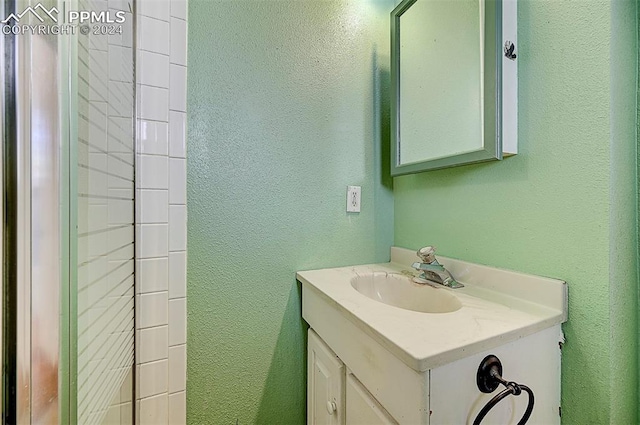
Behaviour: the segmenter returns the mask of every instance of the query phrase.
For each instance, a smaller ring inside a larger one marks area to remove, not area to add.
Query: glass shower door
[[[134,120],[135,104],[133,30],[133,4],[119,0],[116,5],[125,12],[125,23],[112,25],[90,24],[88,32],[79,31],[72,50],[72,76],[76,83],[72,97],[72,117],[76,119],[71,143],[72,161],[76,177],[71,179],[72,213],[77,223],[76,233],[71,244],[71,256],[75,261],[77,286],[70,291],[77,296],[71,304],[76,333],[75,338],[76,368],[76,421],[83,424],[110,424],[131,423],[133,414],[134,318],[134,281],[135,261],[134,238],[135,153]],[[112,1],[79,1],[78,10],[115,13]]]
[[[3,30],[0,46],[0,131],[2,142],[0,165],[2,285],[0,295],[2,307],[1,340],[2,384],[0,388],[3,423],[38,424],[74,423],[83,424],[129,424],[134,420],[135,308],[135,209],[135,156],[134,1],[119,0],[0,0],[0,19]],[[35,28],[57,28],[52,31],[28,31],[29,24]],[[85,18],[85,22],[71,21],[72,12]]]

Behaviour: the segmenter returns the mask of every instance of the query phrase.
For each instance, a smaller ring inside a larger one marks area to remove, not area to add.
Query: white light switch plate
[[[348,186],[347,189],[347,209],[346,207],[347,212],[359,213],[361,208],[360,206],[361,202],[361,186]]]

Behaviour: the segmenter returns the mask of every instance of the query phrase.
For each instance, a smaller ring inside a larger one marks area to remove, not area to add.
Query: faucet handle
[[[417,252],[417,256],[425,263],[431,263],[435,261],[436,261],[435,254],[435,247],[431,246],[425,246],[427,247],[420,248]]]

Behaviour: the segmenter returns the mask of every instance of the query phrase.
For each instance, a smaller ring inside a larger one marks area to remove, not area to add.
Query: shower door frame
[[[3,35],[0,44],[0,122],[2,130],[2,149],[0,153],[0,185],[2,189],[0,203],[0,251],[3,276],[0,297],[2,311],[0,328],[2,376],[3,380],[0,390],[3,423],[36,423],[41,414],[34,402],[32,381],[42,372],[33,362],[35,348],[44,346],[57,352],[57,386],[50,396],[58,400],[46,407],[54,410],[60,424],[77,423],[77,321],[74,317],[77,313],[77,225],[77,198],[71,194],[77,193],[77,171],[72,165],[77,163],[77,127],[78,93],[77,72],[78,68],[77,39],[71,34],[51,36],[49,41],[55,41],[55,55],[42,51],[44,43],[36,43],[30,34]],[[33,225],[41,218],[51,218],[52,213],[57,215],[57,249],[45,252],[48,258],[58,262],[60,273],[51,273],[46,281],[34,282],[32,278],[33,256]],[[37,208],[32,208],[32,162],[34,157],[45,152],[54,156],[55,172],[48,174],[57,190],[46,206],[36,201]],[[55,289],[54,306],[46,323],[56,329],[54,339],[36,340],[41,331],[34,334],[32,295],[41,289],[38,284]],[[49,120],[58,125],[45,147],[36,144],[44,138],[32,133],[33,118],[44,112]],[[133,0],[133,94],[134,174],[137,154],[136,116],[136,2]],[[22,11],[36,0],[0,0],[1,20],[10,13]],[[35,61],[41,69],[55,70],[55,87],[42,87],[47,81],[32,77],[39,70],[32,67]],[[56,107],[42,108],[38,102],[44,100],[39,94],[44,91],[56,92]],[[134,356],[132,364],[133,385],[132,420],[135,421],[136,331],[134,326]],[[77,10],[78,0],[50,0],[62,9]],[[134,283],[134,321],[136,299]]]
[[[64,37],[36,36],[27,33],[3,36],[3,146],[2,164],[3,175],[3,320],[3,421],[29,423],[50,415],[63,423],[69,422],[62,414],[68,380],[68,351],[62,343],[68,340],[68,317],[65,313],[65,272],[68,268],[68,212],[69,204],[64,202],[66,197],[64,179],[69,177],[64,170],[69,127],[60,118],[65,115],[64,81],[61,71],[65,68],[60,56]],[[30,3],[24,0],[4,0],[2,6],[3,15],[24,10]],[[34,307],[34,298],[46,293],[47,309]],[[42,264],[57,264],[51,274]],[[53,353],[50,360],[45,353]]]

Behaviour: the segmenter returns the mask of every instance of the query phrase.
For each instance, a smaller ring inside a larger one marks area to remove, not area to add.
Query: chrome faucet
[[[423,284],[430,282],[434,282],[453,289],[464,287],[464,285],[456,281],[450,273],[444,266],[439,263],[435,257],[435,248],[431,246],[426,246],[417,251],[417,255],[423,261],[413,263],[412,267],[422,273],[418,277],[414,277],[414,282]]]

